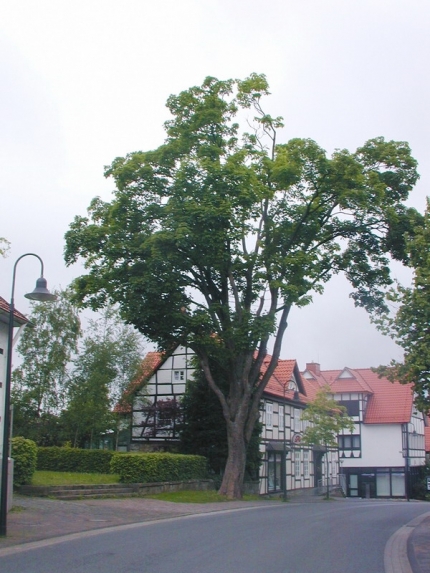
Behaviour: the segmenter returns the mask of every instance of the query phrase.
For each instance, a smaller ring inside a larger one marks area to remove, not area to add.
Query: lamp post
[[[7,532],[7,511],[8,489],[8,465],[9,449],[10,417],[10,398],[11,388],[12,366],[13,323],[14,321],[14,297],[16,270],[18,262],[23,258],[27,256],[34,256],[40,261],[41,267],[41,276],[36,282],[36,287],[32,292],[25,295],[26,298],[42,302],[52,301],[56,299],[56,295],[50,293],[47,287],[47,280],[43,277],[44,271],[44,267],[42,259],[36,254],[32,253],[26,253],[18,258],[14,264],[11,293],[11,298],[9,308],[8,337],[6,372],[6,378],[4,394],[3,438],[1,478],[0,519],[0,536],[6,536]]]

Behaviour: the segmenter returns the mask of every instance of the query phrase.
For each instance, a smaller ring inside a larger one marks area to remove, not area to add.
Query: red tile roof
[[[280,359],[264,391],[267,394],[278,397],[285,397],[286,399],[293,400],[298,398],[300,402],[305,402],[309,401],[307,394],[307,386],[298,369],[296,360],[282,360]],[[293,389],[288,389],[288,384],[294,377],[296,381],[299,389],[298,397],[295,393]],[[264,372],[268,365],[271,359],[271,355],[267,355],[263,364],[262,371]]]
[[[313,378],[308,379],[308,383],[316,388],[328,385],[334,393],[361,393],[369,395],[364,422],[368,424],[399,423],[406,423],[410,420],[413,402],[413,384],[402,385],[396,382],[392,383],[385,378],[380,378],[370,369],[353,369],[345,368],[341,370],[335,370],[321,371],[319,376],[312,372]],[[350,374],[350,378],[340,377],[342,373]]]
[[[163,362],[165,358],[165,354],[158,352],[148,352],[141,364],[138,376],[131,382],[118,403],[114,408],[114,412],[125,414],[131,412],[131,396],[140,389],[146,381],[147,382]]]
[[[14,315],[15,321],[14,325],[21,325],[26,323],[29,322],[27,318],[15,308],[14,311]],[[10,306],[8,302],[0,296],[0,314],[4,314],[3,315],[7,314],[8,315],[10,311]]]

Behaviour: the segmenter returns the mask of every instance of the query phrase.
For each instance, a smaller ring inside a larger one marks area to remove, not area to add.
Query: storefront
[[[381,498],[406,497],[406,492],[405,467],[396,467],[394,468],[344,468],[343,474],[345,474],[348,497],[375,498],[383,497]]]

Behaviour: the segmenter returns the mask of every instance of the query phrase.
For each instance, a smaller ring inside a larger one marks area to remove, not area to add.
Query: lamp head
[[[47,288],[47,280],[43,277],[41,277],[37,280],[35,289],[30,293],[24,295],[27,299],[35,300],[41,302],[53,301],[57,299],[56,295],[51,293]]]

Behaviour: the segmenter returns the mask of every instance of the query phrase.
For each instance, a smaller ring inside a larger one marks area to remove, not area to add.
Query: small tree
[[[33,439],[39,445],[55,445],[58,440],[58,416],[65,405],[65,388],[68,376],[68,366],[76,350],[81,333],[80,321],[76,308],[71,304],[68,291],[59,291],[55,302],[34,304],[30,316],[30,325],[25,328],[18,345],[18,351],[23,359],[21,364],[13,373],[12,402],[14,406],[14,433]]]
[[[7,256],[7,253],[10,247],[10,243],[5,239],[6,238],[0,237],[0,256],[4,256],[3,257]]]
[[[67,387],[68,407],[62,416],[68,433],[68,437],[75,447],[82,447],[87,443],[91,444],[102,434],[108,432],[115,433],[119,431],[117,416],[113,413],[113,407],[124,391],[129,382],[135,378],[142,359],[142,337],[133,329],[122,322],[115,308],[108,307],[99,319],[90,321],[88,330],[80,352],[75,361],[75,367]]]
[[[311,423],[305,430],[303,435],[302,442],[307,445],[322,446],[326,449],[327,471],[327,482],[326,499],[329,499],[328,462],[328,452],[329,448],[338,448],[338,443],[337,438],[342,430],[349,430],[351,433],[354,429],[354,422],[347,414],[346,408],[338,403],[332,396],[330,387],[327,386],[320,389],[317,393],[314,400],[309,403],[302,416],[302,419]]]

